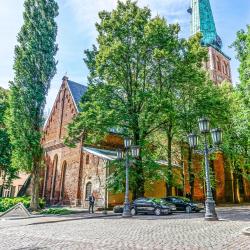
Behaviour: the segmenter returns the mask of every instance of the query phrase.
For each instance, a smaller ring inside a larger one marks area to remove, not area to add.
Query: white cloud
[[[65,0],[65,5],[72,10],[72,13],[74,13],[74,18],[76,19],[78,26],[77,28],[82,32],[85,32],[86,35],[93,39],[96,35],[95,27],[94,25],[98,20],[98,12],[105,9],[109,11],[115,8],[117,4],[117,0],[94,0],[91,2],[88,0]],[[159,14],[166,17],[171,22],[185,23],[188,22],[188,15],[186,15],[186,10],[188,6],[189,0],[138,0],[139,7],[145,6],[149,7],[152,11],[152,15]]]
[[[0,85],[7,89],[8,85],[8,81],[13,80],[13,72],[12,68],[13,66],[14,52],[14,48],[16,44],[16,36],[23,22],[22,14],[23,10],[23,0],[14,0],[8,1],[4,0],[0,0],[0,39],[1,37],[0,44]]]
[[[88,43],[94,43],[96,35],[95,23],[98,21],[98,12],[104,9],[110,11],[116,7],[117,0],[58,0],[60,13],[58,20],[58,24],[59,28],[57,41],[60,49],[57,56],[59,63],[57,69],[57,73],[52,82],[47,101],[47,107],[51,107],[53,103],[59,87],[61,83],[61,79],[64,72],[69,70],[69,76],[74,80],[82,83],[85,76],[83,72],[79,75],[79,67],[76,67],[76,71],[74,71],[74,67],[69,67],[70,64],[75,62],[79,61],[80,68],[83,67],[82,59],[76,58],[75,53],[73,53],[73,59],[71,54],[75,49],[73,43],[65,47],[65,40],[69,37],[65,38],[65,33],[67,29],[64,25],[67,20],[68,16],[64,17],[65,13],[63,12],[69,8],[70,18],[74,20],[75,27],[72,27],[72,31],[69,36],[75,36],[79,35],[79,40],[83,41],[81,52],[79,48],[79,54],[90,45]],[[0,0],[0,35],[1,39],[0,46],[0,86],[7,88],[9,80],[13,80],[13,71],[14,47],[17,43],[16,36],[23,22],[22,11],[23,13],[23,4],[24,0]],[[189,1],[190,0],[139,0],[138,3],[141,6],[148,6],[152,11],[152,15],[160,14],[166,16],[169,22],[188,23],[186,11]]]

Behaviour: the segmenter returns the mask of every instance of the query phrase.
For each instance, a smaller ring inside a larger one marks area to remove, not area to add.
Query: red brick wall
[[[250,182],[246,179],[244,177],[243,182],[245,195],[244,196],[245,201],[250,201]]]
[[[218,153],[217,155],[216,153],[216,158],[214,161],[214,171],[216,183],[216,198],[215,196],[216,201],[221,202],[225,202],[225,173],[224,158],[222,153]]]
[[[204,183],[202,178],[201,177],[202,170],[203,166],[202,165],[201,158],[197,156],[194,156],[193,162],[193,166],[195,174],[194,187],[194,194],[193,199],[196,200],[204,200]]]
[[[225,80],[229,82],[232,82],[231,73],[230,60],[224,55],[223,54],[212,47],[208,47],[208,62],[205,63],[205,69],[209,72],[211,80],[217,84],[219,84]]]
[[[81,196],[79,197],[83,206],[86,207],[88,206],[88,200],[87,202],[88,197],[86,197],[86,187],[87,183],[91,183],[92,189],[91,187],[91,192],[95,192],[94,193],[96,200],[96,206],[100,207],[104,207],[105,197],[105,192],[106,170],[106,161],[92,154],[90,154],[86,152],[84,152],[83,157],[83,172],[82,179],[80,187],[80,190]]]

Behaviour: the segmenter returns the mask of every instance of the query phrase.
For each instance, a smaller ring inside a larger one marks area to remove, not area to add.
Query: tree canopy
[[[163,178],[171,184],[172,174],[172,158],[171,153],[174,135],[177,141],[177,131],[191,132],[191,125],[189,121],[196,122],[199,115],[209,114],[217,108],[220,103],[219,97],[202,66],[203,62],[207,57],[207,49],[200,46],[201,35],[199,34],[187,40],[179,38],[180,27],[176,24],[168,24],[165,18],[158,16],[152,17],[149,8],[140,8],[134,1],[118,2],[117,8],[111,12],[103,11],[99,13],[100,21],[96,26],[98,34],[97,39],[98,46],[94,45],[92,49],[85,51],[85,62],[89,70],[89,83],[88,90],[81,100],[81,111],[68,128],[68,137],[65,142],[71,146],[83,135],[85,139],[85,143],[98,144],[113,128],[120,132],[122,136],[128,136],[132,138],[134,143],[141,147],[141,154],[134,167],[130,169],[131,173],[131,189],[136,197],[144,194],[145,181],[158,177]],[[156,162],[158,157],[152,140],[157,133],[168,133],[166,138],[170,143],[168,161],[168,168],[163,170]],[[111,182],[116,188],[125,182],[120,180],[124,175],[120,168],[116,167],[111,177]],[[214,117],[218,118],[219,111],[215,112]],[[117,182],[113,179],[117,178]]]
[[[8,106],[8,91],[0,87],[0,170],[4,172],[2,172],[2,177],[5,185],[9,185],[11,183],[12,179],[16,177],[16,168],[12,167],[11,162],[11,146],[6,126],[5,117]],[[1,189],[0,192],[1,193]],[[0,195],[1,198],[1,194]]]

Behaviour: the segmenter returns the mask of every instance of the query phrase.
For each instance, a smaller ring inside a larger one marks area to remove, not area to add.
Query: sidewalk
[[[90,213],[89,214],[88,209],[77,207],[71,207],[54,206],[49,208],[61,208],[69,210],[72,213],[68,214],[42,214],[38,212],[33,212],[28,216],[24,217],[20,216],[16,217],[11,216],[9,217],[4,217],[0,218],[0,221],[15,220],[40,219],[38,218],[41,218],[43,222],[45,219],[45,222],[47,217],[48,221],[49,221],[53,222],[58,221],[72,220],[71,219],[75,220],[80,219],[105,218],[104,217],[120,216],[117,214],[113,213],[113,211],[107,211],[105,214],[104,211],[95,211],[94,213]]]
[[[246,202],[244,203],[236,203],[238,204],[234,203],[220,203],[216,206],[219,207],[238,207],[236,206],[240,207],[245,206],[250,206],[250,202]]]

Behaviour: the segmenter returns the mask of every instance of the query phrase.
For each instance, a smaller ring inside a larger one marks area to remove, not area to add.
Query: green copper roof
[[[191,0],[191,5],[188,11],[191,15],[192,16],[191,21],[191,35],[193,35],[199,32],[201,32],[203,36],[202,41],[202,45],[207,46],[211,45],[212,46],[220,50],[221,50],[222,46],[222,42],[220,37],[219,37],[217,33],[215,24],[211,7],[210,2],[209,0]]]

